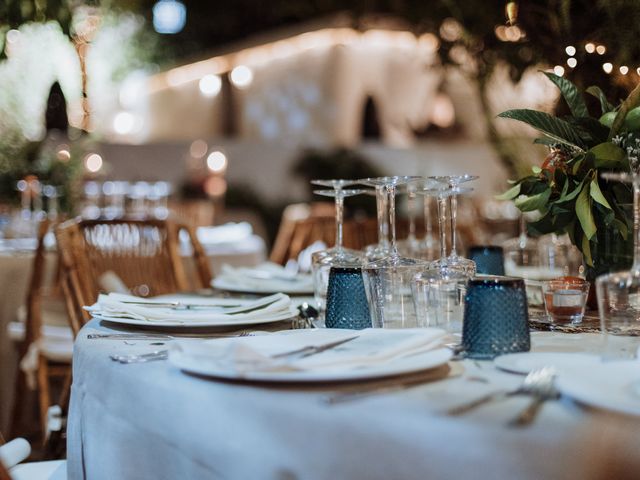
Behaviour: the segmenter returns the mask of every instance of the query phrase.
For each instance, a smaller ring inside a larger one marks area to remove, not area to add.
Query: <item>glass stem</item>
[[[527,243],[526,220],[523,212],[521,212],[519,222],[519,230],[520,228],[519,237],[519,245],[520,249],[524,249],[526,247]]]
[[[391,255],[397,255],[396,235],[395,208],[395,185],[389,185],[385,188],[387,188],[388,213],[389,223],[389,228],[391,243],[390,247]]]
[[[344,202],[344,197],[342,193],[341,189],[336,189],[335,203],[336,211],[335,219],[336,221],[336,231],[335,246],[337,250],[342,250],[343,246],[343,224]]]
[[[438,196],[437,208],[438,212],[439,233],[440,239],[440,255],[441,259],[446,258],[446,216],[447,198],[443,196]]]
[[[414,243],[416,238],[415,231],[416,233],[415,214],[415,199],[416,195],[414,191],[409,190],[408,193],[407,203],[409,224],[408,239],[410,243]]]
[[[430,198],[432,197],[425,195],[423,200],[424,210],[425,234],[425,244],[431,244],[433,235],[433,229],[431,215],[430,202],[431,204]]]
[[[457,257],[456,234],[457,212],[457,195],[454,194],[449,197],[450,220],[451,230],[451,257]]]

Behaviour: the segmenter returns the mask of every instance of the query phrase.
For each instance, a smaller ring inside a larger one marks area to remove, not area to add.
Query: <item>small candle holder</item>
[[[577,277],[560,277],[560,278],[549,280],[542,283],[544,299],[545,310],[549,319],[552,323],[567,324],[577,324],[581,323],[584,315],[590,284],[588,281]]]

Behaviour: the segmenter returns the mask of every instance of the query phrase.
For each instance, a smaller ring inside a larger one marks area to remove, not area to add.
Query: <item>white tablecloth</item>
[[[9,418],[12,410],[15,376],[18,360],[16,345],[7,335],[7,325],[17,319],[17,311],[20,305],[23,305],[26,299],[33,259],[33,253],[26,251],[17,252],[5,251],[0,251],[0,432],[8,432]],[[205,249],[214,275],[219,273],[223,264],[227,264],[238,267],[249,266],[254,266],[266,260],[266,247],[263,239],[254,234],[231,245],[227,244],[205,245]],[[55,253],[47,254],[47,270],[50,275],[54,269]],[[195,278],[194,264],[186,263],[188,277]]]
[[[585,478],[581,469],[586,460],[585,435],[598,415],[566,399],[546,403],[534,425],[520,430],[505,425],[531,399],[515,397],[488,405],[458,418],[442,414],[447,407],[501,387],[515,387],[523,377],[498,371],[491,362],[459,361],[465,372],[460,376],[393,393],[376,395],[336,405],[325,404],[322,397],[337,387],[305,388],[301,386],[275,387],[215,381],[187,375],[165,361],[127,365],[113,363],[107,356],[114,352],[133,352],[164,347],[124,344],[119,341],[86,340],[86,332],[109,329],[92,320],[80,334],[75,346],[74,375],[68,430],[68,470],[70,479],[195,479],[214,478],[237,479],[434,479],[495,478],[502,479]],[[534,349],[579,351],[598,349],[599,335],[532,334]]]

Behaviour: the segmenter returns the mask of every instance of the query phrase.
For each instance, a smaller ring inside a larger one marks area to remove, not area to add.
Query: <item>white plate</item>
[[[396,359],[384,364],[376,364],[368,368],[357,368],[341,370],[278,372],[265,372],[261,371],[240,373],[223,366],[213,360],[205,360],[188,355],[178,351],[171,351],[169,359],[172,364],[187,372],[215,378],[264,382],[301,382],[305,383],[354,381],[395,376],[431,369],[445,364],[452,358],[452,351],[446,348],[442,348],[415,355]]]
[[[601,364],[601,360],[599,356],[581,353],[532,352],[524,352],[504,355],[494,358],[494,365],[498,368],[510,372],[522,374],[527,374],[533,370],[539,369],[545,367],[553,367],[559,371],[565,368],[582,368],[586,371],[593,366]]]
[[[297,309],[292,306],[288,312],[284,312],[280,314],[253,318],[252,319],[228,320],[197,321],[191,322],[187,320],[177,320],[173,321],[169,320],[158,321],[148,320],[143,320],[105,316],[97,314],[92,314],[92,317],[99,320],[112,322],[127,325],[158,327],[169,327],[174,328],[179,327],[183,328],[206,327],[221,327],[242,326],[276,322],[293,318],[299,313]]]
[[[283,293],[291,295],[308,295],[313,294],[313,285],[309,285],[308,281],[301,282],[295,281],[288,282],[267,280],[259,281],[251,278],[252,286],[242,285],[238,280],[226,278],[222,274],[212,281],[212,286],[217,289],[233,292],[244,293],[270,294],[275,293]]]
[[[557,386],[562,393],[584,404],[591,406],[632,415],[640,416],[640,361],[617,361],[603,363],[597,366],[591,367],[586,371],[581,369],[568,369],[560,374],[557,380]]]

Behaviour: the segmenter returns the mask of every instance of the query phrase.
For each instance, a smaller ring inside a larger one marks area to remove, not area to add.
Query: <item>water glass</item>
[[[546,281],[542,283],[543,294],[545,310],[549,319],[552,323],[569,323],[576,324],[581,323],[583,318],[590,286],[589,282],[583,279],[575,277],[562,277],[560,278]]]
[[[504,275],[504,252],[502,247],[496,246],[473,246],[469,249],[468,258],[472,260],[476,263],[476,273],[490,275]]]
[[[412,290],[417,319],[417,327],[437,327],[445,329],[448,333],[460,334],[462,330],[462,322],[464,311],[464,299],[468,277],[464,275],[439,276],[427,271],[415,276],[412,283]]]
[[[631,359],[636,357],[638,348],[640,344],[640,272],[632,270],[604,275],[596,279],[596,288],[601,327],[604,338],[603,355],[604,359]]]
[[[480,359],[490,359],[503,354],[530,351],[530,339],[528,323],[528,308],[524,280],[510,277],[488,276],[479,277],[469,280],[465,297],[462,344],[466,357]]]
[[[329,275],[325,321],[325,327],[330,328],[362,329],[371,327],[371,318],[363,281],[361,268],[337,267],[331,267]]]

